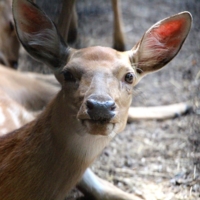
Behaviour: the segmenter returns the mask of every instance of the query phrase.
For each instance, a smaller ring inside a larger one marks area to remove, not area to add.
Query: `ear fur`
[[[136,68],[138,73],[141,75],[158,70],[165,65],[175,57],[181,48],[190,30],[192,18],[190,13],[186,11],[170,17],[165,19],[158,22],[149,29],[144,35],[140,41],[130,52],[130,59],[132,63]]]
[[[13,0],[13,14],[17,33],[18,37],[24,47],[28,52],[32,56],[36,59],[45,63],[53,69],[57,69],[65,65],[66,63],[69,52],[69,49],[60,35],[57,30],[54,24],[42,10],[30,0]]]

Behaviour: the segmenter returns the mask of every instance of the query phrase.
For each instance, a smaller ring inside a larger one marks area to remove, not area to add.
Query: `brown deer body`
[[[44,75],[35,73],[19,72],[15,70],[8,68],[4,66],[0,66],[0,92],[1,96],[0,101],[0,136],[21,127],[28,122],[34,119],[47,104],[56,94],[60,88],[55,78],[51,75]]]
[[[143,76],[150,72],[160,69],[178,53],[190,29],[191,17],[187,12],[181,13],[161,21],[150,28],[144,35],[142,39],[131,51],[119,52],[113,49],[104,47],[91,47],[79,50],[73,49],[66,45],[51,20],[31,1],[21,0],[13,0],[13,12],[18,36],[25,49],[34,57],[50,66],[61,86],[61,90],[41,114],[38,118],[19,129],[0,138],[0,195],[2,199],[7,200],[19,199],[24,200],[30,199],[35,200],[60,200],[83,178],[79,185],[82,190],[93,190],[95,199],[134,199],[133,195],[124,193],[115,187],[108,184],[108,188],[104,188],[104,182],[92,175],[87,169],[94,160],[115,135],[124,129],[128,116],[128,110],[132,100],[132,92],[133,88]],[[90,187],[93,180],[94,186]]]

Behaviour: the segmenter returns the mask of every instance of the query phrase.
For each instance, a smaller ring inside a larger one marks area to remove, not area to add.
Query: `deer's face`
[[[13,13],[18,36],[22,44],[31,55],[51,68],[62,86],[61,95],[57,97],[56,101],[61,105],[63,109],[57,108],[61,114],[65,112],[77,119],[69,121],[71,127],[76,128],[76,125],[85,130],[90,134],[101,135],[108,135],[119,132],[124,128],[127,118],[127,113],[131,102],[133,86],[144,76],[149,73],[160,69],[176,56],[189,32],[192,20],[191,15],[187,12],[180,13],[160,21],[148,29],[137,44],[131,50],[121,53],[110,48],[102,47],[92,47],[79,50],[73,50],[66,44],[53,23],[42,10],[31,1],[21,0],[13,1]],[[66,120],[67,114],[64,116],[58,116],[60,120]],[[79,124],[72,124],[75,120]],[[63,124],[65,128],[68,126]]]
[[[107,135],[120,132],[126,124],[128,111],[132,98],[132,92],[136,79],[136,74],[130,62],[127,54],[118,52],[110,48],[102,47],[92,47],[73,51],[67,64],[59,74],[57,77],[62,86],[62,93],[68,105],[73,108],[73,113],[86,131],[90,134],[94,134]]]

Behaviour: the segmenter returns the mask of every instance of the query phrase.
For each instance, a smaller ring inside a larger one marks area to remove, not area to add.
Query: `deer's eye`
[[[125,75],[125,80],[128,84],[132,84],[134,79],[134,74],[130,72]]]
[[[65,81],[75,82],[76,80],[71,72],[70,72],[66,70],[64,71],[63,72],[63,76],[64,74]]]

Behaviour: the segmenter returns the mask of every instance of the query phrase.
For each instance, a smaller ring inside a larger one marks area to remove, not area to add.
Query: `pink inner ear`
[[[22,19],[19,25],[21,26],[21,28],[23,31],[32,34],[30,33],[35,33],[42,29],[46,28],[50,28],[51,27],[51,23],[45,18],[47,17],[43,15],[38,8],[32,5],[28,2],[24,3],[21,3],[20,8],[20,19]]]
[[[185,27],[186,21],[186,20],[182,18],[180,19],[169,20],[169,21],[159,25],[159,26],[152,30],[152,34],[154,34],[158,36],[159,42],[163,44],[167,47],[169,48],[171,47],[178,46],[180,43],[180,39],[181,41],[183,36],[182,34]]]

